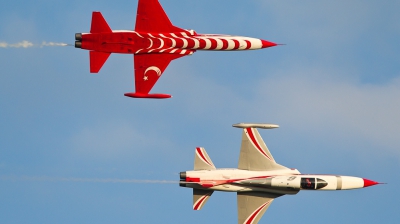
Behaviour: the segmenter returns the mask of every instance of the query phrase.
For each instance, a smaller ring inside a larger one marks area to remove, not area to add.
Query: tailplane
[[[93,73],[98,73],[104,64],[107,60],[111,53],[94,51],[90,51],[89,53],[90,59],[90,72]]]
[[[211,196],[214,191],[210,190],[193,189],[193,209],[196,210],[201,210],[202,208],[206,203]]]

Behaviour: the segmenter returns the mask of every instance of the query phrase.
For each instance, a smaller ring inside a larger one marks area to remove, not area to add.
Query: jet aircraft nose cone
[[[364,184],[363,188],[364,186],[364,188],[367,187],[379,184],[378,182],[366,179],[363,178]]]
[[[277,46],[277,44],[269,41],[263,40],[261,40],[262,44],[262,48],[266,48],[270,47]]]

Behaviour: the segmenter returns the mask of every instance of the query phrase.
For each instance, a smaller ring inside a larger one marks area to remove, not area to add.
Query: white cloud
[[[364,140],[382,147],[381,150],[400,155],[400,142],[398,138],[400,131],[400,83],[400,78],[395,79],[391,82],[384,84],[361,84],[352,80],[334,79],[335,73],[324,69],[319,70],[305,69],[296,69],[291,71],[285,71],[279,74],[277,78],[266,78],[260,84],[257,91],[259,95],[253,104],[258,106],[258,110],[254,111],[255,116],[259,117],[266,111],[277,119],[284,120],[292,127],[299,131],[304,130],[315,132],[322,132],[328,129],[334,129],[344,135],[359,137]]]
[[[356,69],[321,67],[312,67],[289,65],[285,68],[281,68],[271,72],[253,88],[254,92],[246,93],[241,89],[230,88],[223,84],[218,84],[213,80],[207,79],[196,73],[185,72],[186,67],[180,67],[181,72],[170,78],[174,86],[167,87],[179,91],[180,98],[185,97],[184,107],[193,119],[206,119],[209,124],[223,124],[247,121],[256,122],[284,122],[286,128],[299,133],[308,133],[309,139],[313,139],[315,135],[328,139],[332,132],[337,133],[339,138],[352,139],[356,141],[363,141],[378,147],[383,152],[390,155],[400,156],[400,142],[398,138],[400,131],[400,78],[396,78],[388,82],[377,84],[364,84],[354,77],[361,77]],[[244,88],[248,90],[248,84],[244,84]]]

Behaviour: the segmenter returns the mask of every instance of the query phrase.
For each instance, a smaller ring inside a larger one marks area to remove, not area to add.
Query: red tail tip
[[[262,48],[266,48],[270,47],[277,46],[277,44],[269,41],[263,40],[261,40],[262,44]]]
[[[364,186],[364,188],[367,187],[379,184],[379,182],[374,181],[366,179],[363,178],[364,184],[363,188]]]

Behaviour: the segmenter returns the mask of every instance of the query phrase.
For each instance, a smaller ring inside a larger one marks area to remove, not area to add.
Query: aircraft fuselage
[[[271,42],[255,38],[248,37],[213,34],[198,34],[193,31],[170,33],[150,33],[122,30],[115,30],[110,33],[77,33],[75,37],[76,41],[74,47],[95,51],[111,53],[132,54],[138,54],[161,53],[170,54],[189,55],[198,50],[229,51],[246,50],[253,50],[276,46],[276,44]]]
[[[181,181],[179,186],[207,190],[225,191],[232,192],[244,192],[249,191],[266,192],[278,194],[296,194],[301,190],[347,190],[367,187],[378,183],[376,182],[357,177],[333,175],[302,174],[296,169],[288,169],[269,171],[251,171],[236,169],[218,169],[214,170],[185,171],[180,174]]]

